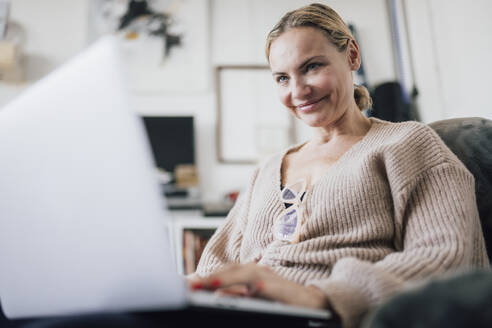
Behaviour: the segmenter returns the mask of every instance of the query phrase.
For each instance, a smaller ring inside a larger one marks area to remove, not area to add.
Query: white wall
[[[490,61],[492,50],[492,38],[489,34],[492,30],[492,21],[489,16],[492,9],[492,2],[485,0],[476,0],[472,1],[460,0],[447,1],[443,0],[407,0],[411,41],[414,57],[417,84],[420,90],[420,109],[424,123],[446,118],[473,116],[479,116],[492,119],[492,99],[490,95],[490,79],[492,75],[492,67]]]
[[[0,107],[4,105],[18,94],[27,86],[51,71],[85,47],[86,43],[87,19],[87,0],[45,0],[41,1],[31,0],[13,0],[11,4],[10,19],[20,25],[25,36],[25,41],[23,45],[24,61],[24,70],[26,81],[20,84],[10,84],[0,83]]]
[[[206,87],[201,91],[178,93],[160,92],[138,93],[134,100],[137,111],[145,115],[193,115],[196,119],[197,159],[204,198],[208,200],[216,199],[226,192],[242,188],[254,166],[225,164],[218,163],[216,143],[216,100],[213,67],[217,65],[238,64],[266,64],[264,56],[264,41],[267,33],[285,11],[313,2],[308,0],[204,0],[198,9],[189,8],[192,21],[200,22],[203,27],[200,40],[206,45],[202,53],[197,53],[207,66]],[[420,102],[423,120],[427,122],[454,116],[470,116],[477,115],[491,118],[491,105],[487,93],[488,78],[492,75],[486,59],[491,50],[490,39],[486,33],[491,30],[491,24],[486,15],[492,8],[487,0],[466,3],[462,0],[451,2],[443,0],[407,0],[410,18],[410,36],[417,68],[416,77],[421,93]],[[13,0],[11,13],[12,19],[21,24],[26,32],[27,38],[24,48],[27,59],[28,82],[22,85],[9,85],[0,82],[0,106],[9,101],[30,83],[58,66],[87,45],[88,0]],[[394,64],[386,0],[332,0],[324,2],[336,9],[346,21],[354,23],[358,29],[360,45],[369,83],[373,85],[395,78]],[[452,18],[458,14],[474,32],[464,35],[469,29],[460,27]],[[191,76],[196,73],[189,69],[179,73]],[[301,138],[309,135],[306,129],[300,129]],[[194,2],[183,0],[189,5]]]

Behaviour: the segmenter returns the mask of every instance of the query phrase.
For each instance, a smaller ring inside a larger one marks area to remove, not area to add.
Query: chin
[[[327,115],[327,113],[323,111],[317,111],[319,112],[307,113],[298,112],[297,117],[303,121],[305,123],[310,126],[315,127],[326,125],[326,123],[333,120],[335,118],[331,116],[333,115]]]

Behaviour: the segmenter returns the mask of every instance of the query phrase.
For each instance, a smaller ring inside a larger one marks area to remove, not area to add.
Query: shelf
[[[172,227],[177,270],[181,274],[185,273],[183,261],[184,257],[183,248],[183,235],[186,230],[209,230],[211,235],[224,221],[225,217],[203,217],[200,211],[172,211]]]

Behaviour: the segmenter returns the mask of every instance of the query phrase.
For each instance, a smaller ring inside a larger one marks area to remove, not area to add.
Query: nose
[[[295,81],[291,85],[291,95],[293,99],[298,99],[302,100],[306,99],[306,97],[310,95],[312,91],[311,85],[305,79],[301,78],[293,80]]]

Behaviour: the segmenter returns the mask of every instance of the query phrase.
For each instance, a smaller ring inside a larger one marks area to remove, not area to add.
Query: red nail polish
[[[210,286],[213,288],[217,288],[221,286],[222,284],[222,283],[219,279],[215,279],[211,281]]]
[[[196,283],[193,283],[191,287],[193,291],[194,290],[198,290],[203,288],[204,287],[203,283],[199,282],[194,282]]]

